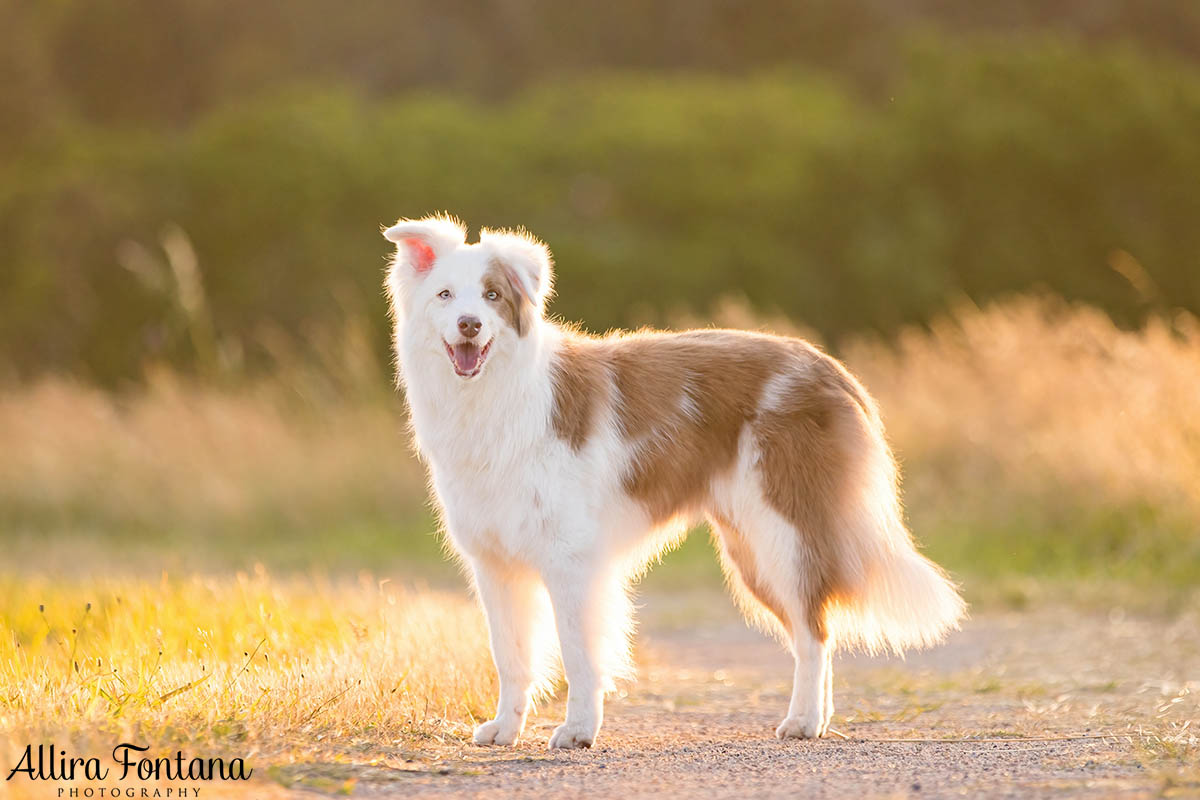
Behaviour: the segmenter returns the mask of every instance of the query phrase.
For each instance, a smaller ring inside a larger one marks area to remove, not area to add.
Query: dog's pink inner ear
[[[434,253],[430,245],[418,238],[409,237],[403,240],[403,244],[407,247],[412,267],[417,274],[423,274],[432,269],[434,261]]]

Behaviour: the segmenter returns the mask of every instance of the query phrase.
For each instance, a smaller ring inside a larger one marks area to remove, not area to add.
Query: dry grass
[[[181,565],[247,568],[259,560],[283,567],[335,566],[353,569],[372,563],[386,540],[408,532],[406,549],[427,561],[438,552],[427,514],[423,472],[407,445],[401,401],[382,377],[354,389],[315,372],[286,372],[274,379],[228,387],[185,380],[168,373],[156,373],[144,389],[124,395],[107,393],[72,380],[52,378],[0,393],[0,534],[14,554],[33,567],[70,568],[79,552],[108,562]]]
[[[229,578],[94,579],[71,581],[9,577],[0,581],[0,733],[9,733],[10,745],[49,740],[85,753],[88,742],[112,745],[112,739],[224,751],[233,743],[257,754],[286,754],[290,759],[315,752],[343,752],[365,738],[402,749],[424,738],[464,734],[472,720],[491,710],[492,673],[481,615],[465,595],[401,589],[364,578],[354,583],[271,577],[261,572]]]
[[[151,526],[168,517],[182,527],[194,527],[215,519],[249,519],[268,514],[294,524],[315,516],[325,519],[348,504],[383,510],[419,504],[424,490],[419,470],[405,443],[400,402],[380,402],[377,393],[345,403],[340,396],[328,399],[300,394],[294,382],[245,386],[233,391],[186,382],[160,373],[143,392],[119,397],[72,381],[53,379],[0,395],[0,441],[9,457],[0,462],[0,503],[7,515],[67,525],[77,521]]]
[[[908,330],[893,344],[859,342],[850,347],[846,356],[881,399],[891,435],[911,465],[910,490],[917,496],[967,491],[976,496],[993,493],[996,488],[1050,503],[1069,497],[1112,504],[1143,504],[1200,515],[1200,321],[1182,314],[1170,323],[1154,318],[1140,331],[1120,331],[1102,311],[1041,298],[1023,298],[982,310],[964,305],[926,331]]]

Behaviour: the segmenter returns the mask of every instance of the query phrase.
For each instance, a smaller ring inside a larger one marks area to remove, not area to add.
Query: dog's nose
[[[479,318],[472,316],[461,316],[457,323],[460,333],[467,338],[473,338],[479,333],[482,324]]]

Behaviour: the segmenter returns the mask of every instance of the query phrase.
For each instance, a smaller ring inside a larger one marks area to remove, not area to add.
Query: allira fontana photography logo
[[[254,772],[241,757],[189,757],[179,750],[172,754],[154,757],[147,755],[150,747],[129,743],[116,744],[107,760],[94,756],[73,755],[51,743],[47,745],[27,745],[17,762],[7,773],[7,782],[24,777],[32,781],[50,781],[75,783],[110,782],[100,787],[83,786],[59,787],[58,797],[200,797],[200,787],[193,785],[180,786],[171,784],[249,779]],[[116,786],[114,781],[155,782],[155,787]]]

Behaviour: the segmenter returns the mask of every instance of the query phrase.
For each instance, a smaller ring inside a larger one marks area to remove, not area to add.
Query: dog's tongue
[[[474,342],[464,342],[454,345],[452,348],[455,366],[461,373],[469,373],[475,370],[479,363],[480,359],[480,350]]]

